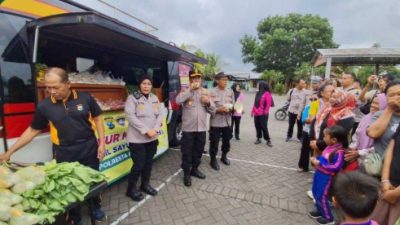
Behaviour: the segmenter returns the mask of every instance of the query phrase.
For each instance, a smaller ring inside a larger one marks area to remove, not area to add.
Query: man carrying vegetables
[[[5,153],[0,155],[0,162],[9,160],[13,153],[29,143],[45,128],[50,124],[50,130],[51,140],[53,144],[53,151],[57,162],[78,162],[93,169],[98,170],[99,166],[99,160],[104,159],[105,147],[105,140],[104,135],[103,120],[101,116],[102,111],[94,99],[90,94],[83,92],[78,92],[70,88],[70,83],[67,72],[61,68],[53,67],[47,70],[45,76],[45,86],[50,96],[38,104],[32,123],[24,132],[14,145]],[[100,198],[96,197],[88,201],[91,208],[95,219],[100,221],[104,219],[105,215],[100,206]],[[78,225],[83,224],[81,218],[80,207],[70,210],[68,219],[71,224]],[[98,141],[95,135],[96,130],[98,135]]]

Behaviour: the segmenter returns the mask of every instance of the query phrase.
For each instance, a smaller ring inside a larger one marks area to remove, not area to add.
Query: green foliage
[[[205,53],[201,50],[193,46],[192,47],[198,49],[193,53],[197,56],[204,58],[208,60],[208,64],[193,63],[196,70],[203,74],[203,79],[206,80],[213,80],[216,73],[220,71],[223,63],[219,56],[213,53]],[[183,44],[179,47],[184,50],[188,51],[190,46],[185,44]]]
[[[278,82],[275,86],[274,91],[276,93],[279,95],[281,95],[285,93],[285,85],[282,83]]]
[[[330,25],[327,19],[322,18],[318,16],[309,14],[303,15],[293,13],[286,16],[277,16],[269,17],[260,21],[257,27],[257,38],[246,34],[240,41],[242,48],[242,60],[246,63],[253,63],[255,66],[255,71],[260,72],[267,70],[274,70],[279,71],[286,75],[289,79],[293,78],[294,72],[305,62],[309,62],[318,48],[334,48],[339,46],[333,42],[333,29]]]
[[[272,70],[265,70],[260,77],[260,79],[267,81],[269,83],[284,82],[284,77],[283,73],[278,71]]]

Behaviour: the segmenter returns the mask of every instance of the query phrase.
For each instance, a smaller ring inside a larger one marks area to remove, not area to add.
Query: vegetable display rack
[[[78,91],[87,92],[91,93],[92,96],[101,101],[104,102],[111,100],[116,100],[123,101],[123,103],[126,99],[128,94],[126,89],[125,86],[115,85],[92,84],[91,84],[84,84],[72,83],[70,88]],[[45,98],[49,95],[43,82],[38,82],[37,85],[37,92],[38,102],[42,101]]]

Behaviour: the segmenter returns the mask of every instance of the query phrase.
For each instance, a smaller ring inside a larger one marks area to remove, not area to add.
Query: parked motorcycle
[[[289,102],[285,102],[283,106],[276,111],[274,115],[276,120],[282,121],[286,119],[288,113],[287,111],[289,107]]]

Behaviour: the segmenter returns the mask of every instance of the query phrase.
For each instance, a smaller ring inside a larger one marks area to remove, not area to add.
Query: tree
[[[312,72],[312,66],[310,62],[302,62],[300,66],[295,69],[293,78],[296,80],[300,78],[307,80],[308,80],[311,78]],[[325,66],[314,67],[314,74],[321,77],[321,78],[324,77],[325,71]]]
[[[197,56],[204,58],[208,61],[208,64],[206,64],[194,63],[194,65],[195,69],[203,74],[205,80],[212,80],[216,74],[216,73],[220,71],[223,63],[219,56],[213,53],[205,53],[201,50],[195,46],[191,45],[182,44],[181,47],[184,50],[189,50],[189,48],[194,49],[196,49],[194,53]]]
[[[322,18],[318,16],[307,14],[308,15],[293,14],[285,16],[279,16],[269,17],[260,21],[257,27],[257,37],[251,36],[246,34],[240,41],[242,45],[242,59],[244,63],[253,63],[255,67],[253,71],[260,72],[267,70],[275,70],[284,73],[287,81],[292,79],[296,70],[302,63],[310,61],[318,48],[335,48],[339,46],[333,42],[333,29],[330,25],[327,19]]]

